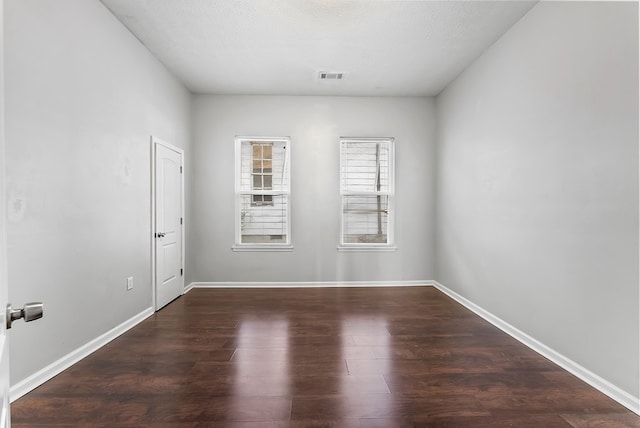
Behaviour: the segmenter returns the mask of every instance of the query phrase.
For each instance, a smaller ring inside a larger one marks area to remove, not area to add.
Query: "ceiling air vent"
[[[319,80],[342,80],[344,77],[344,73],[340,72],[320,72],[319,75]]]

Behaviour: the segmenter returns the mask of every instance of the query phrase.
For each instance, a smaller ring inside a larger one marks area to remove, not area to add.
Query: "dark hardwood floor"
[[[432,287],[402,287],[396,288],[256,289],[194,289],[130,331],[12,404],[13,427],[286,427],[521,427],[640,427],[639,417],[468,311]]]

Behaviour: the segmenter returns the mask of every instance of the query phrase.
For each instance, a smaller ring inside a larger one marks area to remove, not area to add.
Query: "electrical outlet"
[[[127,280],[127,290],[132,290],[133,288],[133,277],[128,277]]]

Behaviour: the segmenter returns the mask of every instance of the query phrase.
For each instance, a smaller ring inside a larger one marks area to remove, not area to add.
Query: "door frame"
[[[5,148],[5,117],[6,113],[5,106],[5,52],[4,45],[5,39],[4,32],[5,4],[4,0],[0,0],[0,309],[4,311],[8,300],[9,288],[7,270],[7,235],[6,228],[7,224],[6,211],[6,186],[7,180]],[[0,349],[4,352],[0,353],[0,367],[2,371],[2,381],[0,385],[0,427],[7,428],[11,427],[11,413],[10,408],[11,398],[10,371],[10,342],[7,330],[5,326],[5,316],[1,316],[2,321],[0,327]]]
[[[158,310],[156,306],[157,302],[156,296],[157,292],[156,259],[156,210],[156,161],[157,147],[162,146],[180,154],[180,167],[182,172],[180,175],[181,199],[180,204],[181,204],[180,211],[182,220],[181,253],[181,261],[183,272],[185,274],[185,229],[186,222],[185,215],[184,168],[184,150],[166,142],[152,135],[150,139],[151,141],[151,232],[150,236],[151,256],[152,297],[151,304],[154,312]],[[184,294],[185,286],[183,282],[183,287],[180,295]]]

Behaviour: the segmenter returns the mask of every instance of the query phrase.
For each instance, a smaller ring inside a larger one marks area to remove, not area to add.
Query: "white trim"
[[[182,295],[186,294],[194,288],[194,282],[192,282],[184,287]]]
[[[281,244],[283,245],[273,244],[266,244],[262,245],[258,244],[236,244],[231,247],[232,251],[237,252],[290,252],[294,249],[293,245]]]
[[[157,292],[156,263],[156,202],[155,198],[156,182],[156,147],[160,145],[168,149],[176,152],[180,154],[181,182],[181,216],[182,220],[181,247],[181,258],[183,285],[184,286],[186,260],[185,256],[186,250],[185,246],[186,242],[186,227],[185,204],[185,190],[184,186],[185,182],[184,176],[185,172],[184,161],[184,150],[178,147],[168,143],[152,135],[151,138],[151,175],[150,179],[151,183],[151,263],[152,293],[152,299],[151,304],[153,308],[157,310],[157,301],[156,296]]]
[[[154,314],[153,308],[149,307],[131,318],[59,359],[30,376],[14,385],[10,389],[10,401],[13,402],[57,375],[68,368],[102,347],[149,317]]]
[[[638,355],[639,357],[637,362],[639,366],[638,375],[638,386],[640,389],[640,340],[639,343]],[[636,117],[640,122],[640,99],[637,99],[638,103],[636,107],[638,107],[638,117]],[[640,409],[640,392],[636,402],[637,409]],[[638,312],[638,328],[640,333],[640,310]],[[637,302],[639,310],[640,308],[640,291],[638,294],[638,300]],[[637,63],[635,67],[640,67],[640,56]],[[636,18],[640,20],[640,7],[638,10],[638,15]],[[640,214],[640,197],[638,200],[638,209]],[[640,278],[640,262],[638,265],[638,274]],[[640,151],[636,160],[636,161],[640,162]],[[638,238],[640,242],[640,231],[639,229],[637,238]],[[640,290],[640,282],[638,285]],[[640,176],[639,178],[639,185],[640,183]],[[640,413],[637,410],[636,413]]]
[[[395,137],[356,137],[342,136],[341,135],[340,140],[344,141],[363,142],[387,142],[389,141],[393,142],[395,141]]]
[[[512,337],[598,390],[624,406],[635,413],[640,414],[640,403],[639,398],[632,395],[594,373],[515,327],[438,282],[433,280],[433,285],[439,290],[462,305]]]
[[[365,245],[359,246],[355,245],[351,246],[347,245],[340,245],[336,248],[338,252],[393,252],[397,251],[397,246],[390,246],[386,245],[374,246],[376,245]]]
[[[236,135],[234,138],[237,140],[253,141],[260,142],[274,142],[272,141],[286,142],[284,143],[290,142],[290,136],[268,137],[270,136],[252,136]]]
[[[404,281],[337,281],[315,282],[216,282],[191,282],[187,288],[189,291],[194,288],[328,288],[351,287],[387,287],[410,286],[426,286],[424,287],[434,286],[434,281],[428,280],[406,280]]]
[[[150,146],[150,160],[151,164],[150,168],[151,198],[150,214],[151,218],[150,251],[151,249],[151,270],[150,275],[152,283],[151,306],[155,311],[156,305],[156,247],[155,243],[156,239],[155,237],[156,229],[156,203],[155,190],[156,164],[155,160],[156,156],[156,151],[155,138],[151,135]]]

